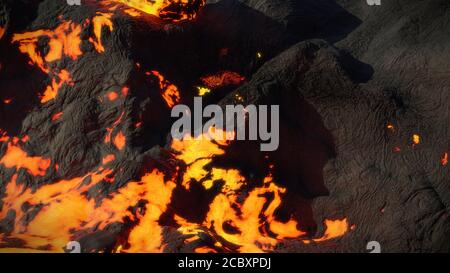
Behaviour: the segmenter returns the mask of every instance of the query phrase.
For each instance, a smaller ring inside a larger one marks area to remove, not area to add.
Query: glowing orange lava
[[[210,89],[215,89],[226,86],[231,85],[239,85],[243,82],[244,82],[246,78],[235,72],[229,71],[221,71],[213,75],[209,75],[201,78],[202,83],[205,85]]]
[[[420,135],[416,134],[413,134],[412,138],[413,146],[419,145],[421,141],[421,139]]]
[[[116,146],[118,150],[123,150],[126,144],[126,138],[122,132],[123,131],[119,131],[117,135],[115,136],[114,141],[113,140],[115,146]]]
[[[101,53],[105,52],[105,49],[102,43],[102,31],[104,27],[108,28],[110,32],[112,32],[114,28],[111,20],[112,16],[112,14],[108,13],[104,13],[98,12],[96,16],[92,19],[93,27],[95,38],[90,38],[90,41],[94,46],[97,51],[97,52]]]
[[[90,37],[89,40],[94,46],[98,53],[102,53],[106,51],[102,42],[102,31],[105,26],[111,31],[113,31],[112,14],[99,12],[91,19],[86,20],[85,24],[77,24],[70,21],[62,21],[54,30],[46,29],[41,29],[34,31],[17,34],[13,34],[12,43],[18,43],[20,52],[28,55],[30,59],[30,63],[37,66],[51,77],[51,84],[47,86],[41,97],[41,102],[45,103],[56,98],[59,89],[65,84],[73,85],[69,71],[65,70],[57,71],[52,71],[50,64],[54,62],[62,60],[64,58],[69,58],[74,61],[84,54],[80,48],[82,42],[81,35],[82,31],[92,22],[93,28],[93,33],[94,37]],[[48,49],[44,52],[39,44],[45,36],[49,39],[47,43]]]
[[[0,130],[0,142],[5,142],[9,141],[10,138],[9,137],[7,134],[7,132],[2,130],[1,128]]]
[[[441,159],[441,165],[444,166],[448,165],[448,154],[447,152],[445,153],[444,154]]]
[[[167,80],[165,78],[162,74],[157,71],[153,71],[146,73],[154,76],[158,78],[159,83],[160,91],[161,89],[163,99],[165,100],[168,107],[171,108],[180,102],[181,98],[178,88]]]
[[[60,59],[64,56],[67,56],[75,60],[82,55],[80,48],[81,41],[80,36],[82,29],[81,25],[78,25],[69,21],[65,21],[53,30],[47,30],[45,29],[28,32],[21,34],[14,34],[12,40],[13,43],[19,43],[19,51],[28,55],[32,63],[41,68],[44,72],[49,73],[49,69],[46,64]],[[38,46],[38,42],[40,37],[47,37],[50,39],[48,43],[49,49],[44,57]]]
[[[56,75],[52,80],[52,81],[51,85],[47,86],[47,87],[43,94],[41,98],[41,103],[45,103],[56,98],[58,94],[59,89],[65,84],[67,84],[73,86],[73,82],[72,82],[70,73],[66,70],[61,70],[61,72]]]
[[[177,22],[177,21],[190,20],[195,18],[198,12],[205,4],[206,0],[110,0],[106,2],[116,3],[120,3],[144,13],[154,15],[164,19]],[[124,11],[131,16],[136,17],[141,15],[136,12],[129,9],[125,9]]]
[[[6,31],[6,28],[1,26],[0,27],[0,38],[1,40],[4,35]]]
[[[15,211],[14,230],[0,239],[0,252],[28,250],[62,251],[67,242],[74,239],[79,231],[86,232],[105,229],[111,223],[132,223],[126,236],[126,243],[121,243],[114,247],[114,252],[161,252],[165,250],[164,237],[164,227],[160,223],[160,218],[167,210],[170,204],[173,191],[177,185],[172,179],[156,169],[145,174],[137,181],[130,181],[122,187],[97,201],[88,194],[101,183],[112,183],[115,179],[112,171],[104,167],[116,159],[112,153],[102,158],[102,166],[86,175],[41,186],[34,190],[26,186],[16,173],[12,175],[6,187],[0,219],[4,219],[10,211]],[[207,189],[218,183],[222,184],[221,189],[210,204],[208,212],[202,224],[192,223],[176,215],[173,220],[181,226],[176,229],[181,234],[189,235],[186,240],[192,241],[206,232],[222,239],[211,246],[200,246],[195,248],[195,252],[216,252],[217,249],[227,248],[224,243],[235,246],[227,251],[252,252],[269,252],[283,239],[304,237],[306,233],[298,229],[297,221],[293,218],[286,222],[281,222],[276,219],[275,212],[283,201],[286,190],[276,185],[270,173],[264,180],[261,186],[252,189],[242,197],[242,190],[248,186],[248,181],[238,170],[216,167],[208,167],[215,157],[224,153],[223,147],[228,144],[223,136],[230,133],[211,129],[209,135],[202,138],[193,138],[187,135],[184,140],[174,140],[171,146],[177,158],[185,163],[187,168],[181,175],[182,181],[178,186],[188,188],[191,183],[200,183]],[[51,162],[40,157],[30,157],[16,145],[9,143],[7,151],[0,161],[7,168],[23,168],[33,175],[44,176]],[[318,243],[345,235],[349,231],[348,222],[346,218],[340,220],[325,220],[325,232],[321,237],[314,239],[301,239],[305,244],[313,241]],[[39,208],[31,221],[22,221],[27,214],[28,209]],[[19,239],[23,244],[19,247],[7,243],[8,238]],[[230,232],[224,225],[232,226],[238,232]],[[129,209],[139,204],[140,210]],[[267,195],[274,196],[270,200]],[[122,114],[116,122],[122,119]]]
[[[52,116],[52,121],[54,121],[58,120],[62,117],[63,113],[64,112],[59,112],[55,114]]]
[[[115,160],[115,155],[111,154],[110,154],[106,156],[105,156],[102,161],[102,164],[105,165]]]
[[[315,242],[319,242],[328,240],[343,236],[348,230],[349,226],[348,222],[346,218],[345,218],[341,220],[325,220],[325,225],[326,227],[324,235],[320,238],[316,239],[314,239]]]
[[[118,94],[116,92],[112,91],[108,93],[107,96],[110,101],[114,101],[118,98]]]
[[[4,165],[7,168],[14,168],[18,169],[23,168],[27,170],[31,174],[34,176],[43,176],[46,172],[49,167],[51,162],[50,159],[46,159],[41,157],[31,157],[17,145],[13,143],[9,143],[5,154],[0,160],[0,164]]]
[[[113,124],[112,127],[108,128],[106,128],[107,134],[106,132],[104,143],[110,143],[111,141],[111,135],[113,131],[121,122],[125,114],[125,112],[122,112],[118,118]]]
[[[217,195],[211,204],[204,225],[215,232],[219,236],[226,241],[239,247],[240,252],[262,252],[272,250],[280,239],[291,238],[297,238],[307,234],[297,228],[297,222],[293,219],[285,223],[276,220],[274,215],[275,211],[282,203],[282,197],[287,190],[276,185],[270,175],[266,177],[262,187],[257,187],[250,192],[244,201],[240,201],[238,197],[239,193],[247,183],[246,179],[236,169],[207,168],[215,156],[221,155],[225,151],[220,147],[226,144],[225,137],[221,136],[209,141],[210,137],[228,133],[215,130],[207,136],[203,135],[193,139],[189,134],[182,140],[173,140],[172,147],[176,152],[178,158],[187,164],[187,169],[183,177],[183,186],[189,189],[191,183],[200,183],[207,189],[220,182],[225,183],[222,187],[222,192]],[[346,219],[339,221],[326,220],[327,230],[324,236],[316,240],[317,242],[332,239],[344,235],[348,229],[348,224]],[[189,224],[182,219],[177,221],[191,227],[191,229],[179,228],[180,232],[195,230],[195,224]],[[239,232],[230,232],[223,228],[225,224],[232,225]],[[274,196],[273,200],[266,199],[265,194],[270,194]],[[277,234],[275,238],[268,234],[273,233]],[[265,220],[261,220],[261,215],[265,215]]]

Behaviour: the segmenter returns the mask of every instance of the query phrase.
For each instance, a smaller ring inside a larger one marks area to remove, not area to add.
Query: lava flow
[[[206,0],[107,0],[106,3],[118,3],[123,4],[134,9],[142,12],[148,14],[154,15],[166,20],[174,21],[174,22],[186,20],[190,20],[195,18],[198,12],[205,4]],[[128,10],[125,10],[129,15],[134,16],[140,16],[136,13]]]
[[[83,53],[80,47],[82,42],[81,35],[82,30],[92,25],[93,31],[93,36],[88,39],[94,46],[98,53],[104,53],[105,49],[102,43],[102,29],[106,27],[113,32],[113,24],[111,20],[112,14],[101,13],[99,12],[91,19],[87,19],[83,24],[79,24],[69,21],[62,21],[54,30],[41,29],[34,31],[18,34],[14,34],[11,42],[18,45],[21,52],[28,55],[30,59],[30,64],[38,66],[43,72],[49,75],[51,82],[46,88],[42,95],[40,95],[41,103],[45,103],[56,98],[61,87],[64,85],[74,86],[71,80],[71,73],[66,70],[51,69],[53,63],[59,61],[65,58],[75,61],[83,55]],[[49,38],[47,44],[49,49],[44,53],[41,47],[38,46],[40,41],[44,38]]]
[[[201,80],[202,81],[204,85],[211,89],[215,89],[226,86],[231,85],[239,85],[243,82],[245,81],[245,77],[235,72],[231,71],[221,71],[215,74],[202,77]]]
[[[149,72],[146,72],[146,75],[150,76],[151,75],[157,78],[162,94],[161,94],[166,103],[169,108],[171,108],[180,102],[181,99],[179,91],[177,87],[165,79],[163,75],[157,71],[153,71]]]
[[[285,223],[278,221],[274,215],[281,203],[286,190],[276,185],[270,174],[265,178],[262,185],[251,190],[242,199],[242,195],[249,182],[238,170],[215,167],[208,168],[214,157],[224,153],[223,147],[228,143],[219,140],[219,135],[225,132],[215,131],[209,135],[216,136],[216,140],[203,137],[194,138],[187,136],[181,141],[174,140],[171,146],[175,157],[187,167],[185,171],[178,174],[181,180],[155,169],[148,172],[138,181],[130,181],[123,187],[103,198],[98,199],[91,195],[99,185],[114,181],[114,171],[107,166],[116,159],[112,154],[103,159],[102,165],[96,170],[84,176],[68,180],[52,181],[34,190],[27,187],[17,174],[20,169],[26,169],[33,177],[44,176],[50,165],[50,160],[38,157],[29,157],[24,151],[10,143],[5,155],[1,158],[0,163],[7,168],[16,170],[7,185],[0,217],[14,222],[13,229],[4,233],[0,244],[7,252],[10,247],[16,247],[52,251],[62,251],[66,243],[77,238],[80,234],[103,230],[113,223],[121,223],[127,231],[123,233],[125,243],[116,242],[116,248],[120,246],[121,252],[161,252],[165,250],[164,228],[171,228],[181,234],[189,235],[189,241],[208,234],[217,240],[212,244],[207,242],[199,246],[201,250],[223,251],[258,252],[273,250],[280,240],[301,237],[307,233],[297,229],[297,222],[293,219]],[[175,215],[174,220],[178,225],[173,227],[161,225],[160,219],[170,206],[173,191],[177,186],[188,190],[191,183],[199,183],[206,189],[220,185],[220,189],[210,205],[207,215],[202,223],[191,223],[185,219]],[[326,229],[324,236],[312,240],[318,243],[344,235],[348,229],[348,223],[345,219],[335,221],[325,220]],[[30,220],[26,215],[32,211],[35,216]],[[224,226],[232,226],[234,231],[230,232]],[[304,238],[303,243],[310,243],[309,239]],[[272,199],[265,198],[268,195],[273,195]]]
[[[1,26],[0,27],[0,38],[1,40],[4,35],[5,33],[5,28]]]

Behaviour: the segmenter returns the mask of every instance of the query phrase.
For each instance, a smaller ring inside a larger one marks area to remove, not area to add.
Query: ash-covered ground
[[[61,251],[68,241],[79,241],[86,252],[109,251],[142,252],[253,252],[257,250],[277,252],[367,252],[366,246],[369,241],[379,241],[383,252],[450,252],[450,186],[448,165],[450,109],[450,4],[447,0],[415,1],[398,0],[382,1],[381,6],[370,6],[363,0],[230,0],[208,1],[195,17],[180,22],[119,7],[112,9],[109,1],[86,1],[80,6],[68,6],[66,1],[0,0],[0,251]],[[189,143],[174,144],[169,132],[173,122],[169,112],[174,103],[192,104],[204,76],[232,70],[241,80],[215,88],[203,98],[208,104],[280,104],[280,147],[276,152],[260,153],[258,143],[238,141],[221,146],[194,147],[189,155]],[[327,221],[345,221],[344,231],[336,230]],[[179,97],[170,92],[172,85],[179,91]],[[201,171],[193,173],[199,162]]]

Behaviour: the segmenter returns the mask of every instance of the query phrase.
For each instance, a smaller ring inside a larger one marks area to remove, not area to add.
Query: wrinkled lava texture
[[[0,251],[64,251],[67,241],[79,241],[84,252],[365,252],[368,241],[379,241],[383,252],[450,252],[450,185],[448,159],[450,132],[450,4],[449,0],[383,0],[381,6],[369,6],[364,0],[234,0],[192,1],[192,6],[152,14],[114,1],[82,1],[82,6],[70,6],[63,0],[0,0]],[[191,105],[201,86],[209,91],[203,95],[204,104],[280,105],[280,148],[274,152],[262,153],[257,142],[238,141],[227,143],[205,142],[197,147],[187,140],[179,143],[171,139],[170,129],[174,121],[170,116],[171,107],[180,103]]]

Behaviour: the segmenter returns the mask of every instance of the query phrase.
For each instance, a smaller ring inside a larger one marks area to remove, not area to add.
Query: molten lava
[[[64,56],[70,57],[73,61],[83,54],[80,49],[81,40],[80,35],[83,27],[69,21],[65,21],[53,30],[38,30],[21,34],[14,34],[12,40],[13,43],[19,43],[19,50],[29,56],[31,63],[36,65],[41,68],[44,72],[49,73],[49,69],[46,64],[59,60]],[[43,37],[48,37],[49,39],[48,45],[49,49],[47,52],[44,57],[42,52],[38,46],[39,39]]]
[[[307,234],[297,228],[297,222],[293,219],[285,223],[276,220],[274,215],[277,208],[281,205],[283,196],[287,190],[276,185],[270,174],[263,180],[263,186],[255,188],[249,192],[247,198],[242,201],[239,197],[248,184],[245,177],[236,169],[226,169],[214,167],[208,168],[215,156],[224,154],[223,146],[227,146],[226,137],[222,135],[228,133],[211,129],[208,135],[203,135],[193,138],[188,135],[181,141],[174,139],[172,146],[178,158],[187,164],[187,169],[183,177],[182,185],[188,189],[191,183],[201,183],[205,189],[210,189],[215,183],[224,183],[221,191],[215,198],[209,207],[209,211],[203,225],[227,242],[237,246],[240,252],[259,252],[272,250],[277,244],[279,240],[287,238],[297,238]],[[327,232],[323,237],[317,240],[323,241],[344,235],[348,229],[348,224],[346,218],[342,221],[335,221],[326,220]],[[232,225],[237,232],[231,232],[225,229],[224,225]],[[266,199],[265,195],[274,195],[272,200]],[[191,228],[200,228],[191,223]],[[182,226],[179,231],[183,232],[185,230]],[[186,221],[177,221],[186,225]],[[275,238],[268,234],[276,234]],[[264,219],[260,216],[264,214]]]
[[[123,131],[119,131],[117,135],[115,137],[113,143],[114,141],[114,144],[118,150],[123,150],[125,148],[126,142],[126,138],[122,132]]]
[[[51,85],[47,86],[47,87],[43,94],[41,98],[41,103],[45,103],[56,98],[59,90],[64,84],[69,84],[67,85],[73,86],[73,82],[72,82],[70,73],[66,70],[61,70],[52,80],[52,81]]]
[[[444,166],[448,165],[448,159],[449,161],[448,157],[448,153],[447,152],[445,153],[444,154],[441,159],[441,165]]]
[[[316,239],[314,239],[315,242],[319,242],[328,240],[342,236],[348,231],[348,223],[347,219],[342,219],[344,220],[334,220],[336,221],[330,220],[325,220],[325,224],[326,228],[324,235],[320,238]]]
[[[210,89],[215,89],[226,86],[231,85],[239,85],[246,80],[246,78],[235,72],[229,71],[221,71],[215,74],[202,77],[201,80],[205,86],[209,88]]]
[[[59,112],[55,114],[54,114],[51,119],[53,120],[51,121],[56,121],[60,119],[62,117],[63,113],[64,112]]]
[[[0,130],[0,142],[5,142],[9,141],[9,138],[6,131],[3,131],[1,128]]]
[[[157,78],[158,82],[161,92],[161,94],[166,103],[169,108],[173,107],[180,102],[181,98],[178,88],[167,80],[165,78],[162,74],[157,71],[146,72],[147,75],[151,75]]]
[[[0,164],[5,166],[7,168],[14,168],[18,169],[22,168],[27,170],[31,175],[36,176],[44,176],[47,170],[50,166],[51,160],[41,157],[34,157],[30,156],[24,151],[18,145],[13,143],[9,143],[7,147],[6,152],[0,160]]]
[[[145,13],[157,16],[163,19],[172,21],[176,22],[178,21],[189,20],[194,19],[199,11],[205,4],[206,0],[110,0],[109,2],[115,3],[120,3]],[[137,13],[127,10],[125,10],[128,14],[134,17],[139,16]]]
[[[201,138],[194,138],[187,136],[182,140],[174,140],[171,146],[177,159],[187,166],[186,170],[179,173],[181,179],[180,183],[173,182],[172,175],[165,175],[162,171],[155,169],[146,173],[137,181],[130,181],[114,192],[100,199],[91,196],[93,190],[103,183],[111,183],[115,181],[114,171],[105,167],[117,158],[112,153],[103,158],[100,167],[86,175],[68,180],[55,181],[31,191],[17,173],[20,168],[27,170],[31,176],[44,176],[49,168],[51,160],[39,157],[30,157],[14,143],[9,143],[7,151],[0,161],[7,168],[15,168],[16,172],[11,177],[7,184],[0,213],[0,219],[4,219],[13,212],[14,230],[3,235],[0,245],[7,250],[11,247],[52,251],[62,251],[66,243],[77,238],[81,234],[105,229],[109,224],[122,223],[129,229],[126,233],[125,243],[119,243],[114,249],[121,252],[160,252],[165,250],[163,230],[160,219],[170,206],[173,190],[177,187],[189,188],[190,183],[201,183],[206,189],[219,184],[221,189],[211,203],[203,223],[192,223],[174,214],[174,220],[180,227],[172,227],[191,241],[201,238],[203,232],[215,238],[222,238],[211,245],[206,244],[195,250],[213,252],[218,251],[263,252],[272,250],[282,239],[304,237],[306,233],[298,229],[297,221],[293,218],[286,222],[281,222],[276,219],[275,212],[283,201],[286,190],[276,185],[270,173],[264,180],[261,186],[251,189],[246,178],[236,169],[209,167],[214,157],[224,154],[223,146],[228,145],[223,135],[228,133],[217,130],[210,130],[210,134]],[[345,235],[349,228],[347,219],[341,220],[325,220],[326,229],[323,236],[312,240],[317,243]],[[26,221],[27,214],[34,210],[35,217]],[[304,238],[303,243],[309,243],[310,239]],[[226,226],[234,227],[232,233]],[[120,116],[116,125],[120,123],[122,116]]]
[[[105,49],[101,41],[102,39],[102,31],[104,27],[108,28],[110,32],[112,32],[114,28],[111,20],[112,16],[112,14],[98,12],[96,16],[92,19],[93,26],[93,30],[95,38],[90,38],[90,41],[94,46],[97,51],[97,52],[101,53],[105,52]]]
[[[0,26],[0,38],[1,40],[4,35],[6,31],[5,27]]]
[[[44,72],[50,76],[51,84],[46,88],[41,97],[41,102],[45,103],[56,98],[59,90],[64,84],[73,85],[70,72],[66,70],[56,71],[50,68],[51,63],[62,60],[64,58],[68,58],[75,61],[83,55],[80,46],[82,42],[81,35],[82,30],[88,27],[92,20],[93,34],[89,39],[98,53],[104,53],[105,49],[102,43],[102,30],[106,27],[113,32],[112,14],[98,12],[91,20],[87,19],[84,24],[77,24],[70,21],[63,21],[53,30],[42,29],[20,34],[13,34],[12,43],[18,43],[20,52],[28,55],[30,59],[30,64],[36,65]],[[43,49],[39,45],[43,38],[49,38],[47,45],[49,49],[44,53]]]
[[[123,111],[118,118],[112,125],[112,127],[106,128],[106,133],[104,143],[110,143],[111,141],[111,136],[116,127],[121,123],[123,118],[125,114]],[[121,138],[120,136],[119,138]],[[117,148],[117,145],[116,146]]]
[[[211,89],[204,87],[197,87],[198,91],[198,95],[201,96],[203,96],[210,93],[211,91]]]
[[[413,146],[419,145],[421,141],[421,139],[420,135],[416,134],[413,134],[412,138]]]

